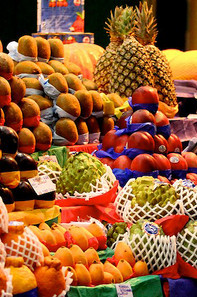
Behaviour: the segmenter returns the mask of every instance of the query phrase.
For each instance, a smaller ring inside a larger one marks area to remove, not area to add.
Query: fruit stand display
[[[92,44],[63,44],[59,38],[45,39],[41,37],[23,36],[16,42],[9,43],[7,47],[9,54],[0,52],[0,181],[0,297],[56,297],[122,296],[147,297],[196,296],[197,262],[197,226],[196,222],[197,206],[197,157],[194,152],[183,150],[180,138],[171,131],[170,120],[179,110],[171,70],[166,57],[170,53],[161,51],[154,45],[157,31],[152,9],[145,2],[138,7],[116,7],[105,25],[111,41],[106,49]]]

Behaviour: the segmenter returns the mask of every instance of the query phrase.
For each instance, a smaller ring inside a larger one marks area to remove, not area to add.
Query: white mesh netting
[[[142,237],[138,234],[133,235],[131,241],[129,238],[129,233],[126,233],[123,240],[131,247],[134,256],[136,261],[143,259],[146,263],[148,267],[149,273],[156,272],[154,271],[160,270],[175,264],[176,262],[176,236],[169,237],[171,236],[157,235],[158,236],[145,234]]]
[[[0,239],[0,267],[4,267],[5,263],[6,255],[6,253],[4,245]]]
[[[191,188],[183,186],[183,181],[181,180],[177,180],[173,185],[176,191],[180,197],[183,207],[183,209],[184,213],[190,217],[192,219],[197,219],[197,190],[195,186],[195,188]]]
[[[45,164],[40,163],[38,166],[38,173],[40,176],[44,175],[48,175],[52,181],[52,182],[56,184],[57,181],[61,173],[61,171],[56,171],[52,170]]]
[[[8,215],[6,207],[4,203],[3,202],[2,198],[0,196],[0,233],[7,233],[8,231]]]
[[[192,233],[187,229],[186,228],[184,234],[179,233],[177,237],[177,249],[184,261],[188,262],[190,264],[197,269],[197,227],[195,227],[195,233]]]
[[[5,268],[4,271],[5,274],[7,278],[7,287],[5,292],[3,289],[1,296],[2,297],[11,297],[13,296],[12,292],[13,288],[12,283],[12,277],[10,273],[10,269],[9,268]]]
[[[69,193],[65,194],[66,195],[59,194],[56,196],[56,200],[63,199],[72,198],[76,198],[88,200],[92,198],[103,194],[107,192],[113,187],[114,183],[116,180],[116,178],[111,169],[109,166],[105,165],[106,169],[106,173],[101,176],[101,178],[96,180],[96,185],[90,184],[91,188],[91,191],[87,193],[86,192],[82,193],[78,193],[77,191],[74,192],[74,196],[70,196]]]
[[[43,255],[41,244],[37,237],[34,234],[28,227],[25,227],[23,235],[18,237],[18,241],[11,240],[11,246],[6,243],[5,244],[5,249],[8,257],[11,256],[23,257],[25,265],[29,267],[32,271],[33,270],[35,266],[39,266],[41,261],[42,261],[44,256]]]
[[[163,207],[157,204],[153,206],[148,202],[142,207],[137,204],[132,208],[131,206],[131,202],[134,197],[135,197],[132,192],[132,187],[129,183],[134,179],[130,179],[124,187],[118,194],[114,203],[115,205],[116,211],[117,213],[125,222],[134,223],[138,220],[144,218],[142,219],[152,220],[150,221],[156,220],[165,216],[166,216],[174,214],[184,214],[183,206],[181,200],[178,199],[173,205],[169,202]]]

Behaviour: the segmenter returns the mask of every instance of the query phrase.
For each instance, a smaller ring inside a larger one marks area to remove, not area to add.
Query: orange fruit
[[[133,267],[133,270],[135,274],[135,276],[142,276],[147,275],[149,274],[148,269],[146,262],[140,260],[138,261],[137,261]]]

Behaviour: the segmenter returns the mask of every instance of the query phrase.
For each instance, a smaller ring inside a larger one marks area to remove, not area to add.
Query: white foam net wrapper
[[[8,220],[9,222],[7,210],[5,204],[4,204],[2,199],[0,196],[0,233],[7,233],[8,231]]]
[[[41,163],[41,164],[38,165],[38,173],[40,176],[44,175],[48,175],[50,178],[52,182],[56,184],[57,180],[58,180],[61,173],[61,171],[56,171],[52,170],[47,166],[46,165]]]
[[[106,169],[105,175],[104,173],[101,177],[101,178],[96,180],[96,185],[90,184],[91,188],[91,191],[87,193],[86,192],[82,193],[77,193],[79,192],[75,191],[73,196],[70,196],[69,193],[68,193],[64,195],[60,194],[56,195],[56,200],[70,198],[76,198],[88,200],[91,198],[101,195],[107,192],[111,189],[113,188],[114,183],[116,180],[116,178],[111,169],[109,166],[105,165]]]
[[[197,227],[195,227],[195,233],[191,233],[188,229],[183,230],[185,231],[184,234],[180,233],[178,234],[177,239],[177,249],[184,261],[188,262],[190,264],[197,269]]]
[[[5,263],[6,255],[6,253],[4,245],[0,239],[0,267],[4,267]]]
[[[41,261],[42,261],[44,256],[43,255],[41,243],[31,230],[27,227],[25,227],[23,235],[18,237],[18,241],[14,241],[14,240],[11,241],[11,245],[9,245],[5,243],[5,249],[8,257],[12,256],[23,257],[25,265],[29,267],[32,271],[33,270],[35,266],[39,266]]]
[[[65,290],[62,291],[61,294],[57,295],[56,294],[52,296],[55,297],[65,297],[66,293],[70,290],[70,286],[73,280],[72,277],[73,273],[72,272],[68,272],[66,276],[65,277],[65,286],[66,284]],[[65,275],[65,273],[67,269],[68,268],[63,266],[62,269],[63,274]]]
[[[1,295],[0,297],[11,297],[13,296],[12,292],[13,290],[12,281],[12,277],[10,273],[10,269],[9,268],[5,268],[4,271],[5,274],[7,278],[7,284],[6,291],[3,290]]]
[[[153,206],[148,202],[142,207],[137,204],[132,208],[131,206],[131,202],[134,197],[135,197],[132,192],[132,187],[129,183],[135,179],[130,179],[124,187],[118,194],[114,203],[115,205],[116,211],[119,216],[126,222],[133,223],[140,219],[145,219],[153,221],[166,216],[174,214],[184,214],[183,206],[181,200],[178,199],[173,205],[169,202],[163,207],[157,204]]]
[[[183,207],[184,214],[188,215],[190,218],[191,219],[197,219],[197,187],[193,188],[188,188],[190,187],[183,186],[182,182],[184,181],[180,180],[177,180],[173,185],[176,191],[180,197]]]
[[[128,231],[120,241],[125,241],[131,248],[136,261],[143,259],[146,263],[148,267],[149,273],[152,273],[158,270],[160,270],[175,264],[176,262],[176,237],[174,236],[156,235],[158,236],[145,234],[142,237],[138,234],[133,235],[131,241],[129,238],[129,233]],[[118,238],[113,247],[114,249],[118,242]]]

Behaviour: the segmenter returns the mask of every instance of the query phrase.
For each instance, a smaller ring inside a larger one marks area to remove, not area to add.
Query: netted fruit
[[[73,196],[75,192],[81,193],[88,192],[92,192],[92,186],[96,186],[97,180],[101,178],[106,172],[106,167],[95,157],[87,153],[79,152],[69,157],[63,169],[57,182],[57,192],[64,194],[68,193]]]
[[[52,182],[56,183],[61,173],[62,169],[60,165],[56,162],[50,161],[40,161],[38,164],[38,173],[40,176],[44,175],[48,175],[52,181]]]

